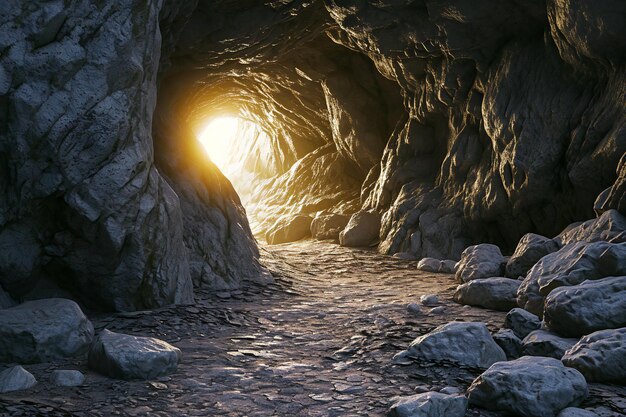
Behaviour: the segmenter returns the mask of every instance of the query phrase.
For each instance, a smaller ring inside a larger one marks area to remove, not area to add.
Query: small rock
[[[536,417],[553,417],[564,408],[578,405],[587,396],[587,384],[582,374],[574,369],[566,368],[558,359],[524,356],[513,361],[496,363],[474,381],[468,389],[469,403],[489,410],[508,412],[519,416]]]
[[[297,241],[307,237],[311,236],[311,224],[313,219],[311,217],[304,215],[295,215],[297,216],[286,217],[282,217],[276,221],[273,226],[270,227],[266,234],[266,241],[270,244],[277,244]]]
[[[420,296],[420,303],[426,306],[431,306],[429,307],[435,306],[439,303],[439,299],[437,295],[433,294],[429,294],[425,295]]]
[[[456,387],[448,386],[445,387],[438,391],[440,392],[448,395],[460,394],[463,392],[462,390]]]
[[[36,378],[21,366],[17,365],[0,372],[0,393],[3,393],[28,389],[37,384]]]
[[[441,273],[454,274],[456,271],[457,265],[457,261],[451,260],[442,260],[441,262],[441,266],[439,272]]]
[[[407,310],[411,313],[417,315],[421,314],[422,313],[420,305],[416,303],[410,303],[409,305],[408,303]]]
[[[338,239],[340,232],[344,230],[351,216],[336,214],[323,214],[315,217],[311,223],[310,228],[312,237],[319,240],[330,239]]]
[[[541,321],[539,317],[521,308],[514,308],[508,312],[505,318],[504,327],[512,330],[518,338],[523,339],[531,332],[540,328],[541,326]]]
[[[443,314],[446,312],[446,308],[443,306],[440,306],[432,308],[429,311],[430,314]]]
[[[559,417],[597,417],[599,416],[595,413],[584,409],[573,407],[569,407],[564,409],[556,416]]]
[[[522,354],[522,340],[516,336],[514,332],[510,329],[501,329],[492,336],[495,342],[502,348],[506,355],[508,360],[519,358]]]
[[[517,306],[517,291],[521,283],[519,280],[500,277],[476,279],[459,286],[454,295],[454,301],[461,304],[477,306],[500,311],[507,311]]]
[[[83,384],[85,379],[84,375],[80,371],[74,370],[54,370],[51,375],[51,382],[57,386],[61,386],[70,387],[79,386]]]
[[[522,349],[524,355],[532,356],[553,357],[551,358],[561,359],[567,350],[574,346],[579,339],[564,338],[544,330],[536,330],[532,332],[522,340]]]
[[[559,246],[555,241],[546,237],[532,233],[528,233],[522,237],[517,246],[513,255],[511,256],[506,265],[506,275],[511,278],[525,277],[529,270],[543,257],[558,250]]]
[[[464,417],[467,407],[467,399],[461,395],[447,395],[442,393],[430,391],[428,392],[417,394],[407,397],[402,397],[396,398],[394,403],[387,414],[388,417]]]
[[[441,267],[441,262],[439,259],[431,258],[426,257],[428,258],[423,258],[419,261],[417,265],[417,269],[422,271],[429,272],[439,272]]]
[[[371,212],[362,210],[352,215],[344,230],[339,235],[340,244],[343,246],[352,247],[358,247],[369,246],[377,241],[379,238],[381,223],[381,218],[379,214],[375,212]]]
[[[461,255],[461,259],[457,265],[456,270],[456,278],[459,283],[464,283],[476,279],[502,276],[506,260],[497,246],[490,244],[481,244],[466,248]]]

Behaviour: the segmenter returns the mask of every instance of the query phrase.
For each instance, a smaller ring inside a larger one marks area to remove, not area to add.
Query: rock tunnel
[[[272,279],[259,260],[258,241],[298,216],[345,215],[358,221],[360,212],[376,217],[381,224],[374,243],[382,254],[457,259],[469,244],[492,242],[510,253],[524,233],[534,232],[553,237],[571,223],[612,208],[625,212],[626,114],[624,110],[626,47],[625,7],[622,1],[586,2],[581,0],[481,1],[244,0],[152,1],[106,1],[50,1],[34,9],[12,0],[1,4],[0,102],[0,286],[15,301],[61,294],[79,300],[89,308],[124,311],[192,301],[194,288],[225,289]],[[219,121],[238,125],[230,143],[211,144],[234,166],[214,164],[199,138],[208,125]]]

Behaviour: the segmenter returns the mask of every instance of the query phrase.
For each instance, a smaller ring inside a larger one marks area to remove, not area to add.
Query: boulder
[[[626,218],[616,210],[611,209],[604,212],[597,218],[586,221],[573,227],[569,227],[554,239],[557,242],[562,246],[577,242],[587,242],[610,241],[614,243],[619,243],[626,242]]]
[[[528,233],[522,237],[517,246],[514,253],[509,259],[506,265],[506,275],[512,278],[525,277],[529,270],[543,257],[558,250],[559,246],[555,241],[546,237],[532,233]]]
[[[435,258],[431,258],[427,257],[420,260],[417,265],[417,269],[422,271],[440,273],[454,273],[456,268],[456,261],[450,260],[440,260]]]
[[[437,295],[433,294],[427,294],[420,296],[420,302],[422,305],[431,307],[435,306],[439,304],[439,298]]]
[[[523,339],[531,332],[540,328],[541,326],[541,321],[538,316],[523,309],[519,308],[515,308],[508,312],[505,318],[504,327],[512,330],[518,338]]]
[[[489,410],[505,412],[524,417],[554,417],[564,408],[578,405],[587,396],[587,384],[582,374],[576,370],[565,367],[558,359],[524,356],[513,361],[496,363],[476,379],[472,383],[468,390],[469,403]]]
[[[94,335],[94,327],[75,302],[67,299],[44,299],[42,300],[30,301],[8,309],[0,310],[0,362],[34,363],[51,361],[55,359],[79,355],[87,351]]]
[[[511,329],[500,329],[499,331],[492,335],[492,337],[496,343],[500,346],[505,353],[508,360],[519,358],[522,354],[522,340],[518,337],[515,334]]]
[[[442,273],[452,274],[456,273],[457,261],[450,259],[446,259],[441,261],[441,266],[439,272]]]
[[[360,247],[369,246],[377,242],[379,238],[381,223],[381,218],[378,213],[366,211],[360,211],[352,215],[346,227],[339,235],[340,244],[343,246],[352,247]]]
[[[430,361],[449,361],[465,366],[485,369],[498,361],[506,360],[506,356],[503,350],[496,344],[484,323],[472,322],[452,322],[438,327],[431,332],[415,339],[410,345],[406,352],[407,357]]]
[[[464,395],[448,395],[443,393],[431,391],[417,394],[412,396],[396,398],[394,403],[390,408],[387,414],[388,417],[463,417],[466,411],[468,402]]]
[[[556,416],[559,417],[599,417],[596,413],[583,409],[575,407],[569,407],[564,409]]]
[[[460,304],[477,306],[500,311],[507,311],[517,306],[516,294],[521,281],[508,278],[496,277],[494,278],[475,279],[459,286],[454,295],[454,301]]]
[[[9,294],[3,290],[3,289],[0,285],[0,309],[4,309],[12,307],[16,305],[17,304]]]
[[[17,365],[0,372],[0,393],[3,393],[28,389],[37,384],[35,377],[21,366]]]
[[[612,383],[626,385],[626,342],[626,328],[612,329],[598,331],[582,337],[579,342],[566,352],[562,359],[565,365],[576,369],[582,373],[588,381]]]
[[[464,283],[476,279],[502,276],[504,271],[505,258],[502,254],[498,246],[490,244],[480,244],[466,248],[463,252],[456,269],[456,278],[459,283]]]
[[[609,277],[597,280],[586,281],[575,286],[556,288],[546,298],[544,306],[544,321],[547,327],[556,332],[565,336],[578,337],[591,333],[598,330],[626,327],[626,276],[620,277]]]
[[[522,351],[524,355],[532,356],[553,357],[551,358],[561,359],[567,350],[574,346],[579,339],[564,338],[544,330],[536,330],[532,332],[522,340]]]
[[[266,241],[270,244],[277,244],[297,241],[305,238],[311,236],[311,228],[312,218],[305,215],[298,215],[290,217],[282,217],[276,221],[272,227],[266,232]]]
[[[161,340],[148,337],[139,337],[111,332],[105,329],[97,337],[92,344],[88,357],[88,364],[90,368],[106,376],[121,379],[150,379],[169,374],[175,372],[181,357],[181,353],[179,349]]]
[[[56,370],[52,372],[50,379],[52,383],[58,386],[73,387],[82,385],[84,383],[85,377],[80,371],[74,370]]]
[[[325,214],[316,216],[311,223],[311,233],[312,237],[319,240],[330,239],[339,239],[340,232],[343,231],[349,222],[350,216],[335,214]]]
[[[532,267],[519,288],[517,297],[519,306],[539,316],[543,314],[544,301],[546,296],[557,287],[577,285],[588,279],[593,280],[609,276],[619,276],[626,275],[626,244],[613,244],[606,242],[597,242],[593,243],[579,242],[565,246],[558,251],[544,257]]]

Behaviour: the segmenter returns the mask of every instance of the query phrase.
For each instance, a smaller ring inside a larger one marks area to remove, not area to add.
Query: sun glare
[[[241,124],[241,119],[234,117],[218,117],[211,120],[200,133],[198,138],[205,149],[209,157],[223,173],[227,169],[231,158],[230,154],[235,140],[240,132]]]

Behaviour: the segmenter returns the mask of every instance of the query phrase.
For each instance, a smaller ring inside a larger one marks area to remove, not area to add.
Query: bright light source
[[[234,117],[218,117],[211,120],[197,137],[205,149],[209,157],[218,167],[223,172],[228,171],[228,166],[232,157],[233,143],[236,140],[241,128],[241,119]]]

